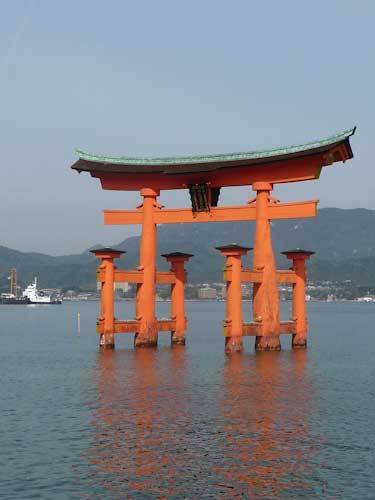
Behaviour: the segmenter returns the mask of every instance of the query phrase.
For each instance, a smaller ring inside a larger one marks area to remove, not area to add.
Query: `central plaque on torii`
[[[136,270],[116,271],[112,261],[117,255],[115,250],[107,249],[107,253],[97,250],[97,256],[103,260],[97,277],[103,284],[102,309],[98,324],[102,347],[114,347],[114,333],[135,332],[135,347],[157,345],[158,331],[172,331],[172,339],[184,339],[186,327],[183,305],[183,286],[185,272],[178,262],[184,262],[191,256],[181,253],[178,261],[176,253],[167,254],[172,266],[170,273],[156,271],[157,224],[239,221],[254,220],[256,224],[253,246],[253,269],[243,270],[238,259],[250,249],[234,245],[218,248],[227,258],[225,278],[228,284],[227,309],[224,331],[227,352],[242,350],[242,335],[255,335],[255,350],[280,350],[280,334],[291,333],[293,348],[306,348],[307,325],[304,300],[306,275],[304,263],[313,252],[294,248],[283,253],[294,262],[291,271],[276,271],[272,246],[270,224],[271,219],[316,217],[318,200],[289,203],[281,203],[270,195],[275,184],[318,179],[322,168],[337,162],[344,162],[354,156],[348,139],[355,133],[355,128],[321,140],[279,149],[214,155],[155,158],[97,156],[77,149],[79,159],[71,167],[78,172],[88,172],[100,181],[103,189],[110,190],[139,191],[142,201],[135,210],[104,210],[104,224],[138,224],[142,225],[139,266]],[[135,318],[130,321],[115,321],[113,314],[113,282],[122,280],[137,283]],[[172,310],[170,320],[157,320],[155,313],[155,283],[170,283],[172,288]],[[250,186],[256,195],[241,206],[220,206],[220,189],[225,186]],[[161,190],[188,189],[192,207],[177,209],[167,209],[157,201]],[[291,322],[280,322],[279,313],[278,283],[293,283],[293,309]],[[253,282],[253,323],[242,323],[240,282]]]

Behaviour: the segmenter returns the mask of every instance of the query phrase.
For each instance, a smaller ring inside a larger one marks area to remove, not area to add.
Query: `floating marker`
[[[81,326],[80,318],[80,314],[78,311],[77,316],[77,336],[80,336]]]

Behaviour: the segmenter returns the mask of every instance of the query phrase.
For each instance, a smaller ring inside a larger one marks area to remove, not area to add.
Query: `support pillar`
[[[278,294],[275,263],[272,246],[270,226],[270,221],[268,213],[268,208],[270,201],[270,192],[273,188],[272,184],[265,182],[255,182],[252,187],[256,193],[256,225],[254,243],[253,268],[257,271],[263,271],[263,278],[261,283],[254,283],[253,290],[253,320],[261,325],[261,329],[262,335],[256,337],[255,346],[255,351],[265,351],[280,350],[280,343],[279,330],[280,326],[279,313],[279,299]]]
[[[292,318],[295,322],[296,326],[296,330],[292,337],[292,349],[305,349],[307,346],[307,334],[308,324],[306,314],[306,306],[305,302],[306,290],[306,272],[305,261],[310,259],[310,256],[314,254],[315,252],[304,250],[298,248],[296,249],[282,252],[288,259],[292,260],[293,266],[292,268],[296,276],[296,281],[293,285],[292,314]]]
[[[115,320],[114,311],[114,272],[115,270],[114,259],[119,257],[126,252],[107,248],[102,248],[91,250],[95,257],[101,259],[99,270],[104,271],[104,279],[101,283],[101,311],[99,319],[99,322],[103,324],[103,331],[100,335],[100,348],[107,349],[112,349],[115,347],[114,334],[114,324]]]
[[[136,318],[140,326],[135,335],[134,342],[134,347],[153,347],[157,346],[158,334],[157,323],[155,313],[155,303],[156,247],[157,243],[156,239],[157,231],[153,216],[154,210],[157,205],[156,199],[160,191],[149,188],[143,188],[140,193],[143,198],[143,203],[141,206],[143,213],[142,231],[140,245],[140,251],[139,270],[143,271],[143,282],[138,285],[136,297]]]
[[[171,286],[171,317],[175,322],[175,328],[171,333],[171,345],[185,345],[187,322],[185,314],[185,301],[184,286],[186,282],[186,277],[187,275],[183,264],[191,258],[194,254],[190,254],[178,252],[173,252],[175,253],[163,254],[162,255],[171,265],[171,270],[175,276],[175,281]]]
[[[226,318],[224,323],[225,345],[225,352],[229,353],[236,352],[241,352],[243,349],[243,336],[242,298],[241,277],[241,256],[246,255],[250,248],[240,246],[235,244],[224,246],[216,247],[226,258],[226,265],[224,269],[224,276],[226,283]]]

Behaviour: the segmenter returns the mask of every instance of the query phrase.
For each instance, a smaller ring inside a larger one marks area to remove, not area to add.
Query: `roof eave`
[[[266,164],[291,160],[298,158],[312,157],[325,154],[327,155],[342,145],[345,145],[346,155],[341,154],[339,159],[336,159],[327,161],[327,165],[338,161],[344,161],[353,158],[353,153],[349,139],[356,131],[356,127],[338,135],[338,140],[330,143],[321,145],[311,148],[306,143],[306,148],[291,152],[285,151],[289,148],[284,148],[283,152],[277,153],[275,149],[275,155],[266,156],[250,157],[256,153],[249,153],[249,158],[230,158],[226,158],[212,157],[212,161],[198,161],[203,157],[197,157],[197,161],[193,161],[193,156],[191,162],[186,162],[186,159],[181,158],[181,163],[178,162],[170,163],[170,159],[166,158],[164,164],[157,158],[153,164],[151,159],[144,163],[135,164],[134,161],[127,163],[124,158],[123,164],[119,161],[114,162],[106,161],[100,161],[100,157],[96,157],[79,150],[76,151],[82,156],[70,167],[79,172],[86,171],[99,173],[148,174],[181,175],[188,173],[201,173],[226,168],[253,166],[260,166]]]

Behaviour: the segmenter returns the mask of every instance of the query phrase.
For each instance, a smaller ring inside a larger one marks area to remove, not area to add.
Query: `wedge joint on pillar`
[[[101,312],[97,322],[97,324],[100,330],[100,341],[99,345],[101,349],[112,349],[115,347],[114,334],[115,328],[114,305],[114,276],[115,272],[114,259],[119,258],[125,251],[115,249],[108,247],[103,247],[90,250],[90,252],[94,254],[96,258],[101,259],[100,269],[101,293]]]
[[[295,324],[295,332],[292,336],[292,349],[305,349],[307,346],[307,337],[308,323],[306,313],[306,281],[307,277],[305,263],[315,252],[299,248],[295,248],[295,249],[283,251],[282,254],[292,261],[292,269],[295,274],[295,281],[293,285],[292,312],[292,319]]]
[[[226,264],[224,270],[224,278],[226,282],[226,317],[223,324],[223,332],[225,339],[225,353],[241,352],[243,349],[243,338],[242,298],[241,277],[241,273],[242,267],[240,258],[253,248],[249,248],[233,243],[232,244],[216,247],[226,259]]]
[[[160,255],[163,257],[171,264],[171,271],[175,277],[175,281],[171,285],[171,317],[174,321],[174,330],[171,331],[171,346],[185,345],[186,341],[186,336],[187,322],[185,314],[185,303],[184,286],[187,280],[187,274],[184,265],[194,255],[192,254],[180,252],[173,252]]]

